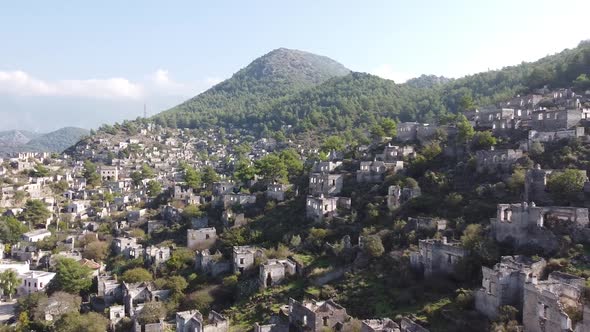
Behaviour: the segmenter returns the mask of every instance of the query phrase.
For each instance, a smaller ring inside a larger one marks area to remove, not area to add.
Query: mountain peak
[[[164,117],[175,113],[196,112],[202,112],[206,110],[218,110],[224,112],[231,111],[234,115],[238,110],[245,113],[259,106],[251,100],[262,102],[282,97],[292,93],[316,86],[336,77],[348,75],[351,71],[338,62],[327,57],[303,51],[284,48],[278,48],[256,59],[244,68],[235,73],[231,78],[226,80],[197,96],[192,98],[164,113]]]
[[[350,70],[345,67],[341,64],[327,57],[295,49],[278,48],[256,59],[246,67],[238,72],[231,78],[238,77],[247,77],[260,80],[287,80],[297,84],[319,84],[331,78],[349,74]]]

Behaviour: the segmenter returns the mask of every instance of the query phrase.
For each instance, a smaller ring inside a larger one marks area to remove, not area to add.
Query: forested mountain
[[[278,49],[256,60],[224,82],[170,110],[157,115],[154,119],[160,124],[173,127],[193,128],[218,125],[226,127],[240,127],[252,129],[259,134],[267,129],[277,131],[285,125],[291,125],[295,131],[313,131],[327,133],[338,131],[366,128],[384,116],[402,121],[434,121],[445,114],[461,111],[466,107],[465,100],[469,101],[468,105],[483,106],[508,99],[519,93],[525,93],[547,85],[554,88],[572,86],[579,89],[590,89],[590,42],[580,42],[578,47],[545,57],[537,61],[480,73],[456,79],[424,75],[399,85],[391,81],[367,74],[355,73],[347,74],[348,70],[333,60],[301,51]]]
[[[75,144],[83,137],[89,134],[89,131],[85,129],[72,127],[66,127],[46,134],[36,133],[25,131],[8,131],[0,133],[0,156],[13,152],[62,152],[67,148]]]
[[[267,108],[274,101],[294,92],[309,88],[322,83],[331,78],[347,75],[350,71],[339,63],[326,57],[296,50],[280,48],[269,53],[255,60],[246,67],[236,73],[229,79],[222,82],[203,93],[157,116],[163,124],[182,127],[194,127],[206,124],[213,125],[226,122],[224,118],[229,115],[234,116],[245,116],[258,113],[260,109]]]

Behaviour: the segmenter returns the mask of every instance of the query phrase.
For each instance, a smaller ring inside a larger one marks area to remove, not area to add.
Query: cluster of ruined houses
[[[116,223],[117,236],[113,241],[114,252],[129,259],[142,258],[147,265],[157,266],[169,260],[175,248],[164,246],[145,246],[125,232],[132,226],[146,222],[148,234],[180,220],[182,210],[170,205],[162,206],[158,217],[152,218],[148,210],[136,207],[151,200],[146,190],[147,179],[139,186],[134,185],[130,175],[146,162],[156,170],[155,179],[169,189],[170,198],[185,205],[199,205],[207,202],[222,209],[222,227],[238,227],[247,223],[243,209],[255,205],[258,197],[253,194],[240,192],[238,184],[225,180],[213,183],[210,197],[202,197],[182,183],[183,175],[177,166],[182,161],[196,167],[209,166],[225,170],[224,162],[233,160],[232,147],[241,143],[239,134],[227,134],[225,138],[212,130],[205,130],[200,138],[177,129],[164,130],[148,123],[133,137],[120,142],[117,138],[100,138],[96,144],[78,144],[74,151],[80,159],[88,158],[103,164],[97,170],[102,181],[101,188],[89,188],[82,174],[84,164],[66,155],[51,158],[47,153],[20,153],[0,162],[0,176],[15,184],[1,186],[0,207],[5,207],[7,215],[18,216],[23,210],[15,207],[19,191],[45,203],[53,215],[24,236],[22,241],[12,246],[10,256],[0,262],[0,270],[13,269],[18,271],[22,281],[19,294],[42,291],[56,274],[40,270],[51,266],[57,257],[70,257],[91,268],[99,278],[99,291],[91,302],[99,311],[107,308],[113,325],[124,316],[135,317],[145,302],[166,300],[169,291],[156,289],[152,283],[124,284],[104,274],[102,264],[83,259],[76,244],[79,238],[99,228],[98,220],[123,211],[126,218]],[[503,258],[493,269],[483,267],[483,288],[476,293],[477,309],[490,318],[496,317],[502,305],[513,305],[523,312],[522,320],[526,331],[557,331],[590,329],[590,310],[582,304],[583,281],[561,273],[553,273],[545,280],[540,279],[545,263],[521,256]],[[499,136],[515,130],[528,130],[527,141],[518,149],[495,149],[476,152],[476,172],[508,172],[534,142],[548,142],[564,138],[585,137],[583,125],[590,111],[585,105],[584,98],[567,89],[515,97],[495,107],[465,113],[476,128],[491,130]],[[498,205],[497,217],[491,219],[491,236],[497,241],[520,247],[534,247],[549,253],[557,249],[560,239],[551,229],[557,224],[564,227],[576,242],[588,237],[588,210],[583,208],[551,206],[552,201],[546,190],[547,178],[555,171],[537,167],[526,172],[524,203]],[[387,175],[403,170],[405,162],[415,156],[414,146],[405,143],[397,145],[389,144],[377,155],[365,153],[354,174],[343,171],[343,154],[332,150],[327,161],[315,162],[309,175],[309,191],[306,198],[306,216],[317,222],[345,215],[351,207],[351,199],[342,193],[346,180],[353,177],[357,183],[382,183]],[[195,251],[195,270],[214,276],[258,269],[258,282],[261,288],[271,287],[300,272],[300,267],[292,259],[266,259],[262,249],[250,246],[233,247],[230,259],[214,249],[219,230],[204,217],[194,217],[187,232],[187,246]],[[327,328],[345,331],[350,321],[345,309],[331,301],[302,303],[291,300],[286,310],[281,310],[284,317],[265,325],[256,325],[254,330],[262,332],[294,329],[310,331]],[[458,244],[443,238],[419,240],[419,249],[410,256],[412,266],[426,275],[453,274],[458,262],[469,253]],[[53,234],[46,227],[63,213],[84,224],[83,231],[61,243],[58,254],[38,249],[35,243]],[[228,320],[213,311],[207,318],[197,311],[177,312],[176,331],[228,331]],[[397,142],[425,142],[440,134],[455,135],[456,127],[411,122],[398,124]],[[408,317],[396,322],[385,318],[362,321],[362,331],[427,331]],[[399,184],[388,187],[387,206],[392,210],[422,194],[419,187]],[[294,192],[292,185],[269,183],[264,194],[268,200],[283,201]],[[253,144],[247,158],[255,160],[278,148],[273,139],[260,139]],[[410,218],[408,227],[444,230],[446,221],[432,218]],[[22,177],[22,173],[44,163],[57,175],[47,177]],[[65,180],[69,188],[62,194],[67,204],[61,207],[51,191],[51,185]],[[164,330],[165,322],[142,326],[136,322],[136,329],[148,331]],[[569,314],[573,309],[583,313],[583,321],[573,321]],[[106,193],[115,194],[113,202],[93,199]],[[210,158],[197,158],[196,151],[205,151]],[[359,152],[366,152],[368,147],[359,147]],[[583,189],[590,191],[589,183]]]
[[[590,327],[590,309],[584,296],[585,279],[559,272],[550,273],[546,280],[541,280],[547,263],[541,258],[534,259],[526,256],[505,256],[492,268],[482,267],[482,288],[476,292],[475,301],[476,309],[491,319],[497,318],[502,307],[508,305],[515,307],[523,314],[521,318],[525,331],[541,332],[566,331],[587,331]],[[588,208],[546,206],[541,208],[533,203],[524,202],[516,204],[498,204],[496,217],[491,219],[491,235],[496,241],[519,248],[534,248],[539,252],[551,253],[558,249],[558,236],[548,224],[560,224],[561,230],[566,229],[577,242],[587,238],[590,231],[588,227]],[[469,254],[458,242],[447,241],[444,236],[440,239],[424,239],[419,241],[419,249],[410,255],[411,265],[426,276],[454,275],[460,261]]]
[[[339,216],[339,211],[348,211],[351,206],[351,198],[341,196],[345,180],[349,174],[342,170],[342,156],[332,152],[330,160],[315,163],[309,175],[309,193],[306,200],[306,216],[317,221]],[[415,156],[414,148],[410,145],[395,145],[389,144],[384,147],[383,153],[378,154],[370,161],[360,161],[359,168],[355,173],[356,183],[382,183],[387,174],[394,174],[404,168],[404,161]],[[408,200],[420,195],[420,188],[404,188],[395,186],[389,189],[388,206],[393,209]]]

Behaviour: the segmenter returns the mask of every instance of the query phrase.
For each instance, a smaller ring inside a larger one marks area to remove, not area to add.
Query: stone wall
[[[524,297],[523,322],[525,332],[560,332],[573,330],[572,322],[565,310],[569,307],[574,307],[581,311],[583,309],[580,297],[582,293],[582,289],[579,284],[585,281],[577,277],[553,272],[547,281],[533,282],[525,285]]]
[[[193,250],[201,250],[210,248],[213,246],[217,239],[216,229],[213,227],[207,227],[209,228],[193,229],[187,229],[187,247]]]
[[[461,247],[460,247],[458,243],[447,243],[446,236],[441,240],[434,239],[420,240],[419,243],[419,251],[410,253],[410,262],[413,268],[419,271],[423,271],[425,276],[436,275],[436,274],[447,275],[454,274],[456,265],[460,262],[461,259],[467,255],[467,251]]]

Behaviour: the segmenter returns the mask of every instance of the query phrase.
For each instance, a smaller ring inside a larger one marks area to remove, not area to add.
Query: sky
[[[205,90],[223,80],[258,57],[280,47],[299,49],[331,57],[352,70],[371,73],[400,83],[423,73],[457,77],[537,59],[576,46],[581,40],[590,39],[590,31],[585,16],[590,10],[590,0],[564,0],[560,2],[540,0],[496,1],[451,0],[377,1],[328,0],[270,1],[256,0],[170,1],[31,1],[4,1],[0,5],[0,130],[21,129],[45,132],[68,126],[95,128],[102,124],[143,116],[144,104],[149,116],[165,110]]]

